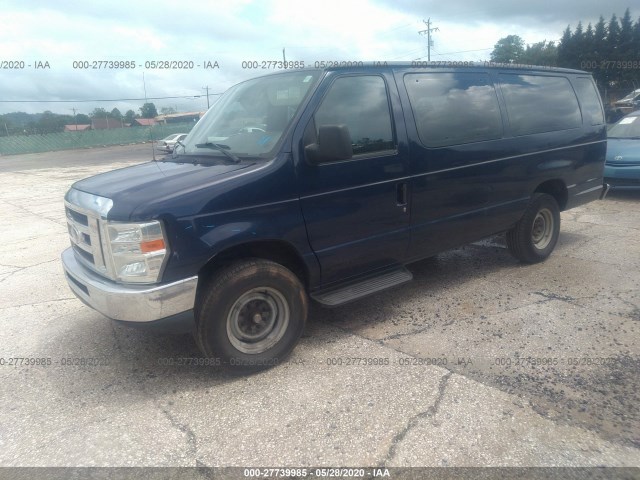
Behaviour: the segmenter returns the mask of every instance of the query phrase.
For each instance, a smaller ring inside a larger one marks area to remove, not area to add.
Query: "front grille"
[[[67,217],[71,218],[74,221],[84,226],[88,226],[89,224],[87,215],[82,214],[71,209],[71,208],[67,207],[66,209]]]
[[[67,225],[72,247],[78,260],[86,266],[102,275],[107,276],[107,270],[104,255],[101,247],[99,221],[97,214],[90,212],[68,202],[65,202]]]
[[[93,254],[88,252],[75,243],[74,245],[72,240],[72,247],[75,252],[82,257],[92,265],[95,265],[95,260]]]

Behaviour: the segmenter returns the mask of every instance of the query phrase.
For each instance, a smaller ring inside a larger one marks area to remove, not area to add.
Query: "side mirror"
[[[308,161],[313,164],[351,159],[353,154],[351,137],[347,125],[323,125],[319,127],[317,143],[310,144],[305,147],[305,154]]]

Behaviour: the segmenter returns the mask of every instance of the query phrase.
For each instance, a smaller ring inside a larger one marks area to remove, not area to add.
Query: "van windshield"
[[[266,157],[270,156],[298,110],[304,99],[322,72],[305,70],[272,75],[254,79],[236,85],[224,93],[195,126],[181,146],[175,152],[179,155],[194,155],[227,156],[231,154],[238,158],[245,156],[254,157]]]

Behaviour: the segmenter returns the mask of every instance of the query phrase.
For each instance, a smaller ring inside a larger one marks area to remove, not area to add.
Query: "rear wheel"
[[[196,341],[202,353],[208,357],[219,359],[220,363],[228,369],[238,373],[249,373],[275,366],[292,351],[303,331],[307,315],[307,297],[303,286],[297,277],[285,267],[271,261],[255,259],[242,261],[231,265],[217,274],[209,283],[204,293],[202,303],[197,313]]]
[[[560,226],[560,211],[556,201],[552,195],[537,193],[533,197],[523,216],[513,228],[507,232],[506,237],[507,245],[511,254],[522,262],[529,263],[536,263],[547,259],[555,247],[559,236]]]

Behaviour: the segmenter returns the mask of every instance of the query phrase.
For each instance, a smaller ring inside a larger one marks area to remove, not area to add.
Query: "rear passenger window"
[[[502,136],[502,121],[496,94],[488,74],[471,72],[457,72],[453,73],[414,73],[405,75],[404,80],[420,139],[423,144],[429,147],[438,147],[496,139]]]
[[[604,123],[604,118],[599,96],[599,95],[591,78],[581,77],[577,77],[573,82],[581,104],[584,121],[585,124],[590,125],[600,125]]]
[[[395,143],[393,139],[392,125],[385,82],[381,76],[352,76],[337,79],[333,84],[315,114],[315,123],[318,130],[321,125],[336,125],[343,124],[347,126],[351,135],[353,155],[395,149]]]
[[[572,87],[567,78],[563,77],[509,74],[500,74],[499,78],[507,109],[512,134],[516,136],[575,128],[581,126],[582,122],[578,102]]]

